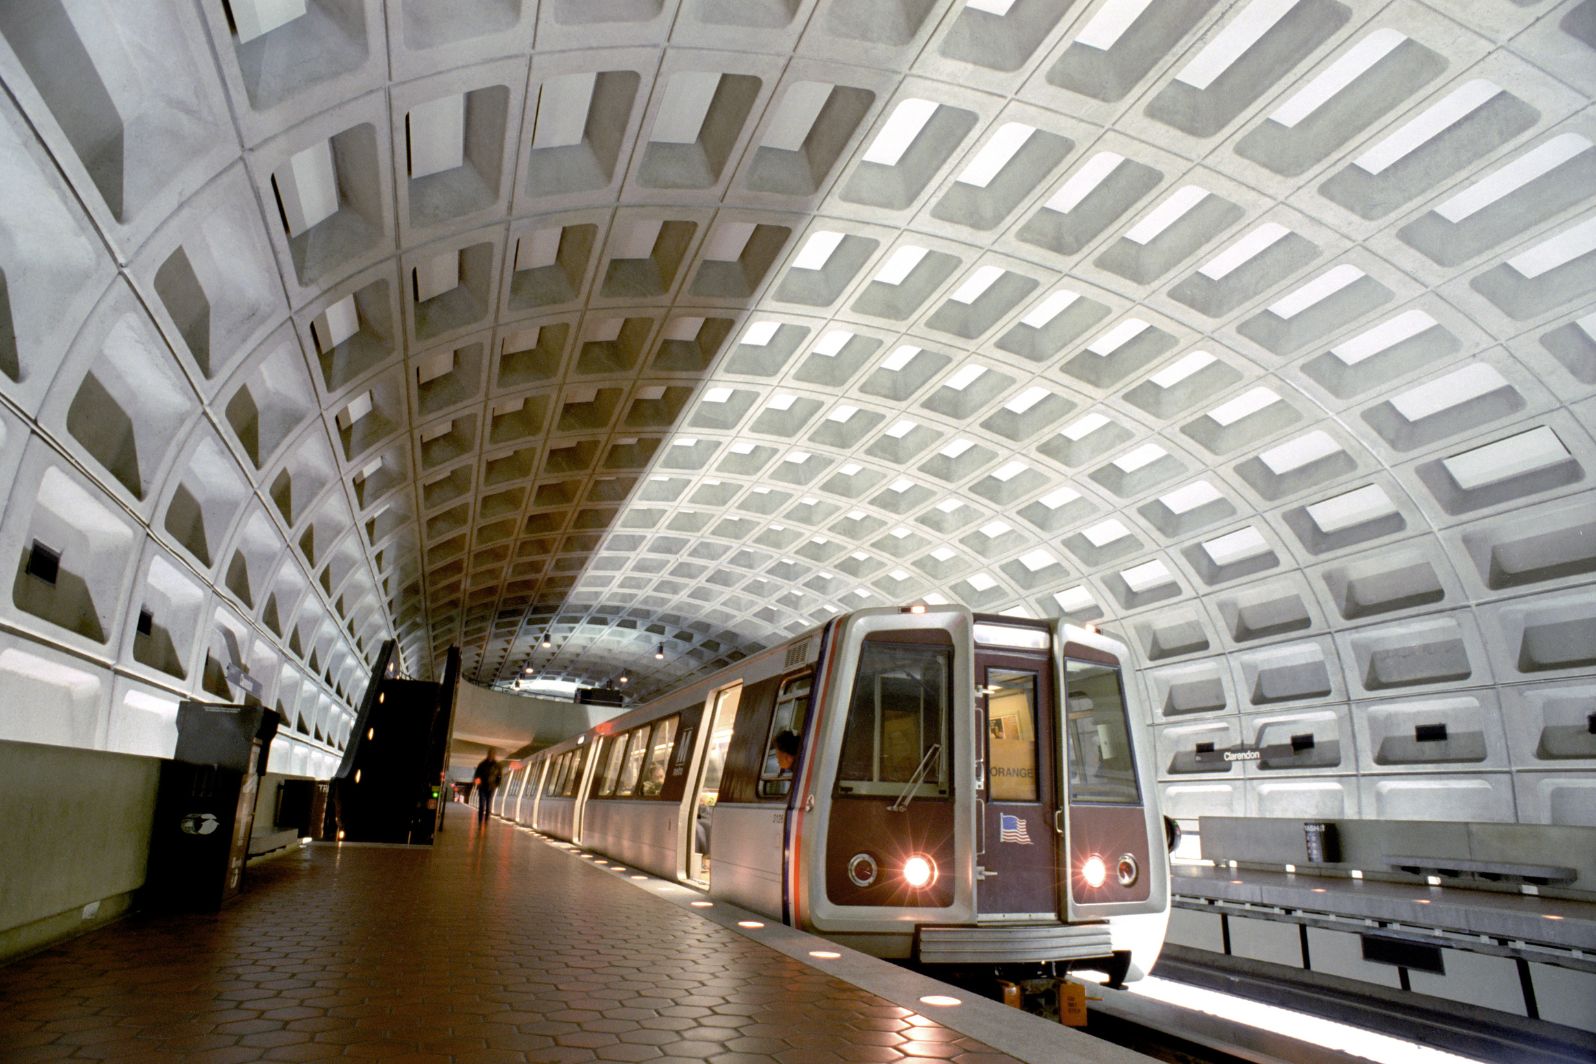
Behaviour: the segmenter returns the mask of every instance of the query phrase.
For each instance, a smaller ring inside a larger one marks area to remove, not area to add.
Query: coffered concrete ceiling
[[[49,711],[0,708],[0,736],[149,752],[170,748],[170,703],[187,690],[234,697],[226,666],[237,656],[296,726],[284,763],[318,772],[333,765],[377,645],[396,636],[407,672],[434,676],[454,643],[480,684],[525,674],[654,691],[861,606],[926,602],[1098,622],[1130,644],[1153,721],[1170,810],[1596,823],[1596,437],[1596,0],[964,0],[148,0],[16,0],[0,8],[0,482],[11,483],[0,538],[19,575],[0,607],[0,677]],[[1285,763],[1210,774],[1194,749],[1243,741],[1293,745]]]

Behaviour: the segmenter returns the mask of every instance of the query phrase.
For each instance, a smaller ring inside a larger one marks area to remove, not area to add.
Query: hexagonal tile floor
[[[949,1028],[753,942],[495,822],[483,833],[457,815],[434,849],[315,846],[251,867],[246,893],[216,916],[137,916],[0,969],[0,1059],[229,1062],[347,1057],[399,1062],[620,1061],[817,1064],[927,1058],[981,1064],[1014,1059]]]

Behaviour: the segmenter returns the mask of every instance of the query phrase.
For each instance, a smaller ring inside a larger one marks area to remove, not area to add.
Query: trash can
[[[262,706],[219,705],[185,701],[178,706],[178,736],[173,760],[162,765],[143,900],[145,908],[187,911],[214,911],[239,890],[247,857],[259,781],[265,770],[269,745],[279,726],[279,714]]]

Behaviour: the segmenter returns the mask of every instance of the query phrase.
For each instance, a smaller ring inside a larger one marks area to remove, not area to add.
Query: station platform
[[[1568,1044],[1587,1059],[1596,1058],[1596,904],[1571,898],[1241,867],[1177,865],[1171,884],[1173,906],[1161,971],[1204,975],[1235,971],[1232,959],[1260,980],[1294,981],[1301,972],[1308,984],[1370,995],[1433,1014],[1472,1017],[1482,1026]]]
[[[1305,913],[1331,914],[1431,930],[1444,930],[1529,943],[1596,955],[1596,903],[1555,897],[1470,889],[1464,887],[1416,886],[1412,884],[1365,879],[1333,878],[1252,868],[1238,869],[1183,865],[1176,868],[1170,889],[1177,898],[1200,899],[1286,908]]]
[[[499,819],[477,831],[472,809],[451,804],[445,830],[433,848],[312,844],[251,865],[242,896],[214,916],[135,915],[0,969],[0,1058],[11,1064],[37,1060],[190,1061],[217,1064],[258,1060],[301,1061],[345,1057],[434,1064],[618,1061],[814,1064],[931,1059],[980,1064],[1011,1060],[1113,1062],[1147,1059],[1128,1050],[938,983],[923,976],[706,899],[697,892],[584,856]],[[958,1004],[925,1003],[942,994]]]

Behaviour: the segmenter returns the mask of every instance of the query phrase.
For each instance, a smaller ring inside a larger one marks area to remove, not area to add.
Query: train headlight
[[[1098,854],[1092,854],[1081,865],[1080,872],[1084,881],[1093,889],[1101,888],[1106,880],[1107,874],[1107,868],[1103,859]]]
[[[902,873],[905,882],[911,887],[917,890],[926,888],[935,882],[937,875],[936,865],[930,857],[920,854],[913,854],[904,863]]]

